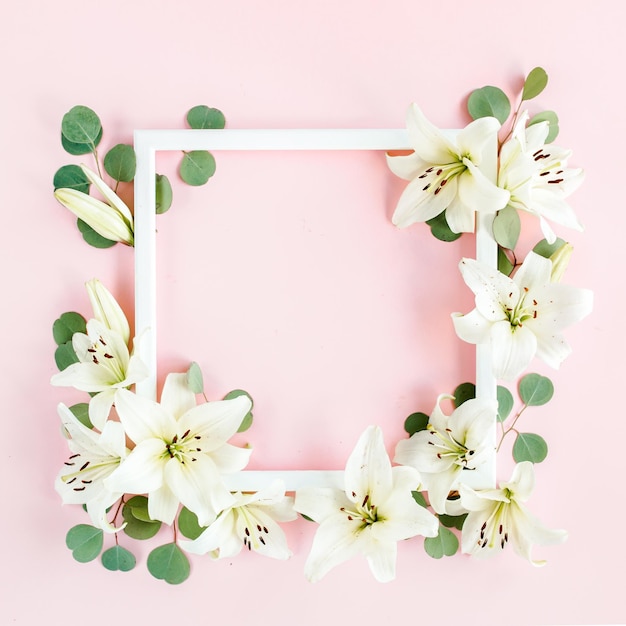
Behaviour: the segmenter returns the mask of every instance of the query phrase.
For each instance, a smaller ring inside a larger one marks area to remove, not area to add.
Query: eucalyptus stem
[[[499,443],[496,449],[496,452],[499,452],[503,442],[508,433],[512,431],[517,432],[515,428],[516,423],[522,414],[529,405],[525,404],[516,415],[510,427],[505,430],[503,422],[501,423],[502,429],[502,435]]]

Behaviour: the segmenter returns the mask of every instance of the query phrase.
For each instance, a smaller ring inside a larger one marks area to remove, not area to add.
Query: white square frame
[[[310,151],[363,150],[374,151],[411,150],[408,134],[404,129],[328,129],[229,130],[135,130],[134,143],[137,160],[137,167],[134,184],[135,284],[135,334],[142,337],[138,353],[149,368],[149,377],[137,385],[137,394],[156,399],[157,385],[156,243],[155,180],[157,151],[203,150],[216,151]],[[287,491],[295,491],[305,486],[322,486],[343,488],[343,471],[311,470],[282,471],[278,470],[244,471],[225,478],[229,490],[256,491],[266,486],[274,479],[281,478],[285,483]],[[492,216],[478,214],[476,228],[476,259],[497,268],[497,245],[492,235]],[[478,345],[476,349],[476,397],[496,399],[497,385],[491,370],[489,347]],[[476,471],[464,473],[464,482],[475,488],[491,488],[495,486],[496,465],[495,460],[496,422],[495,417],[490,436],[494,451],[492,457]],[[487,176],[495,181],[497,164],[497,147],[495,141],[484,152],[482,169]]]

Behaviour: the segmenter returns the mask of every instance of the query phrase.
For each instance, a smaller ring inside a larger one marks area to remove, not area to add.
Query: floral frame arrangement
[[[549,79],[541,67],[527,75],[514,113],[505,92],[491,85],[473,91],[467,102],[471,123],[461,131],[445,132],[434,127],[415,104],[409,108],[406,131],[226,131],[222,112],[202,105],[187,112],[188,131],[135,131],[135,146],[119,144],[106,153],[101,163],[113,186],[104,181],[98,150],[103,125],[93,110],[77,105],[62,118],[62,144],[71,155],[93,154],[97,171],[74,164],[61,167],[54,176],[55,198],[79,218],[78,226],[86,242],[102,249],[119,243],[136,247],[135,339],[131,341],[129,319],[107,288],[94,278],[86,286],[94,314],[88,319],[76,312],[63,313],[53,325],[58,371],[51,384],[74,387],[89,394],[88,402],[58,408],[70,453],[54,483],[64,503],[83,505],[90,522],[70,528],[65,540],[75,559],[83,563],[100,557],[106,569],[129,571],[137,561],[119,537],[149,540],[165,525],[172,527],[172,541],[151,550],[146,563],[151,575],[176,585],[190,575],[189,553],[230,559],[244,549],[282,560],[291,555],[281,524],[301,516],[318,524],[304,572],[309,581],[318,581],[331,569],[358,554],[365,556],[375,578],[383,583],[394,579],[398,542],[423,535],[425,552],[435,559],[462,552],[478,558],[494,555],[511,543],[515,551],[533,563],[531,546],[565,541],[566,531],[546,529],[525,507],[534,485],[534,465],[546,459],[548,447],[541,435],[519,431],[517,422],[528,407],[546,405],[555,390],[549,378],[525,371],[536,356],[556,369],[571,351],[560,332],[592,311],[592,292],[560,283],[573,249],[553,232],[550,222],[578,230],[582,228],[566,199],[583,180],[583,171],[566,166],[571,153],[552,144],[559,130],[556,113],[544,110],[531,118],[523,107],[543,91]],[[390,170],[409,182],[397,203],[392,222],[401,229],[425,221],[434,236],[446,243],[475,232],[477,259],[462,258],[459,267],[465,283],[475,293],[475,308],[467,314],[451,313],[457,336],[477,346],[477,379],[440,396],[430,414],[415,411],[404,423],[408,438],[397,442],[392,464],[378,425],[366,428],[341,472],[245,472],[252,450],[231,445],[230,438],[252,425],[252,397],[240,389],[217,401],[206,398],[201,370],[194,361],[186,372],[168,374],[157,403],[155,288],[155,219],[172,205],[172,187],[166,176],[155,173],[156,150],[182,150],[180,176],[188,185],[204,185],[216,171],[212,150],[269,150],[361,149],[386,151]],[[520,211],[537,216],[545,238],[520,262],[516,251],[521,229]],[[511,479],[496,486],[496,455],[508,434],[514,435],[513,455],[516,465]],[[134,212],[122,199],[117,187],[134,183]],[[497,382],[518,382],[519,408],[509,388]],[[106,536],[112,545],[103,551]]]

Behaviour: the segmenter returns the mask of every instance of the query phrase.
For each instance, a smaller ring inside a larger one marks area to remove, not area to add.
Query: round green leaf
[[[528,123],[529,126],[535,124],[546,121],[549,123],[549,131],[545,141],[545,143],[551,143],[557,136],[559,132],[558,115],[553,111],[545,111],[532,117]]]
[[[224,397],[224,400],[232,399],[243,395],[247,396],[250,400],[252,404],[250,411],[245,415],[239,428],[237,432],[244,432],[249,429],[252,424],[253,420],[252,410],[253,406],[253,399],[248,392],[238,389],[230,392]]]
[[[554,391],[554,386],[550,379],[535,373],[531,373],[524,376],[519,383],[519,393],[520,397],[525,404],[529,406],[540,406],[549,402],[553,395]]]
[[[534,246],[533,251],[534,252],[539,255],[549,259],[550,257],[566,243],[563,239],[557,238],[553,244],[549,244],[545,238],[539,242]]]
[[[88,144],[94,148],[97,146],[99,134],[101,135],[102,126],[99,118],[93,110],[85,106],[78,105],[74,107],[63,116],[61,127],[63,136],[70,142],[77,144]]]
[[[443,514],[437,515],[442,525],[448,528],[455,528],[461,531],[465,520],[468,514],[463,514],[458,516],[454,516]]]
[[[67,188],[74,189],[83,193],[88,194],[89,192],[90,182],[80,167],[76,165],[66,165],[58,169],[54,176],[53,181],[54,189]]]
[[[97,232],[88,224],[81,219],[77,219],[77,226],[82,235],[84,241],[93,247],[101,249],[105,249],[114,246],[117,242],[104,237]]]
[[[469,95],[467,106],[470,116],[474,119],[486,117],[495,117],[502,125],[509,116],[511,109],[510,101],[504,92],[499,88],[492,86],[486,86],[475,90]]]
[[[214,108],[210,108],[204,105],[198,105],[189,110],[187,114],[187,122],[192,129],[223,129],[225,126],[225,118],[223,113],[218,109]]]
[[[461,237],[462,233],[456,233],[451,230],[447,222],[444,211],[437,216],[425,222],[430,227],[432,235],[437,239],[446,242],[451,242],[456,240]]]
[[[535,67],[528,75],[525,81],[522,94],[522,100],[529,100],[534,98],[544,90],[548,81],[548,76],[544,69],[540,67]]]
[[[531,433],[519,433],[513,446],[513,457],[516,462],[529,461],[533,463],[540,463],[545,459],[548,453],[548,447],[546,441],[539,435]]]
[[[456,535],[443,526],[440,525],[438,535],[435,537],[426,537],[424,543],[424,549],[432,558],[439,559],[445,556],[451,556],[457,553],[459,544]]]
[[[406,418],[404,425],[405,430],[410,436],[416,433],[426,429],[430,418],[428,415],[422,412],[413,413]]]
[[[498,385],[497,388],[497,395],[498,407],[497,420],[500,422],[504,422],[510,414],[514,404],[514,399],[512,393],[505,387]]]
[[[114,571],[120,571],[124,572],[132,570],[136,564],[136,560],[133,554],[126,549],[118,545],[106,550],[102,555],[101,560],[103,565],[107,570]]]
[[[161,522],[151,520],[147,512],[147,504],[146,502],[145,509],[141,500],[137,500],[133,503],[134,498],[131,498],[124,506],[122,510],[122,515],[126,523],[123,531],[132,538],[140,540],[146,540],[156,535],[161,528]],[[142,498],[146,500],[144,496],[135,496],[138,498]]]
[[[194,150],[196,151],[185,152],[180,165],[179,173],[184,182],[192,186],[199,186],[204,185],[215,172],[216,168],[215,160],[212,154],[207,151],[201,150]]]
[[[90,525],[85,524],[81,524],[71,528],[66,535],[66,545],[72,551],[74,559],[80,562],[88,562],[94,560],[100,554],[103,544],[103,531]]]
[[[453,403],[456,409],[460,406],[465,402],[476,397],[476,388],[475,384],[470,382],[460,384],[454,391],[453,394],[454,398]]]
[[[197,515],[185,507],[182,508],[178,516],[178,529],[184,536],[191,540],[193,540],[200,536],[206,527],[199,526]]]
[[[498,212],[493,222],[493,231],[494,237],[497,243],[504,248],[513,250],[517,244],[521,230],[521,222],[517,210],[512,207],[508,206]]]
[[[139,495],[133,497],[124,504],[129,509],[132,516],[141,521],[153,523],[156,521],[151,518],[148,511],[148,497]]]
[[[203,382],[203,377],[202,372],[197,362],[192,362],[186,374],[186,380],[187,384],[191,391],[197,394],[203,393],[204,389]]]
[[[73,348],[71,340],[63,344],[58,346],[55,351],[54,357],[57,368],[61,371],[73,364],[79,362],[79,360]]]
[[[156,202],[155,206],[157,214],[163,214],[172,206],[173,193],[171,184],[168,178],[164,175],[156,174],[155,182],[156,190]]]
[[[132,146],[125,144],[118,144],[107,152],[104,158],[104,167],[106,171],[114,180],[122,182],[131,182],[135,176],[136,166],[136,157],[135,152]]]
[[[70,154],[75,156],[82,155],[94,152],[94,146],[89,143],[77,143],[69,141],[62,133],[61,135],[61,143],[64,150]],[[95,144],[97,146],[102,138],[103,131],[101,129],[96,139]]]
[[[89,415],[89,403],[78,403],[68,408],[80,423],[81,423],[86,427],[93,430],[93,425],[90,420]]]
[[[74,333],[86,333],[86,321],[84,317],[78,313],[74,312],[65,312],[53,324],[53,336],[56,343],[60,345],[72,340]]]
[[[428,508],[428,504],[424,496],[421,492],[417,491],[411,491],[412,495],[416,503],[420,505],[420,506],[424,508]]]
[[[190,565],[188,559],[179,547],[174,543],[170,543],[159,547],[153,550],[149,555],[147,561],[147,566],[150,573],[157,579],[164,580],[170,584],[179,584],[183,582],[188,578],[190,571]]]

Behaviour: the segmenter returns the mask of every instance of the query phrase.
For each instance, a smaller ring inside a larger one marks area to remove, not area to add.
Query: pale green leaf
[[[539,67],[535,67],[528,75],[525,81],[522,93],[522,100],[529,100],[534,98],[540,94],[546,87],[548,80],[547,74],[543,68]]]
[[[509,116],[511,109],[510,101],[504,92],[499,88],[492,86],[486,86],[475,90],[470,94],[467,104],[468,111],[471,117],[475,119],[486,117],[495,117],[502,125]]]
[[[531,373],[524,376],[519,382],[519,393],[520,397],[525,404],[529,406],[540,406],[545,404],[551,400],[554,392],[554,386],[550,379],[535,373]]]
[[[545,459],[548,453],[548,446],[544,439],[539,435],[532,433],[519,433],[516,439],[512,449],[514,460],[517,462],[529,461],[533,463],[540,463]]]

